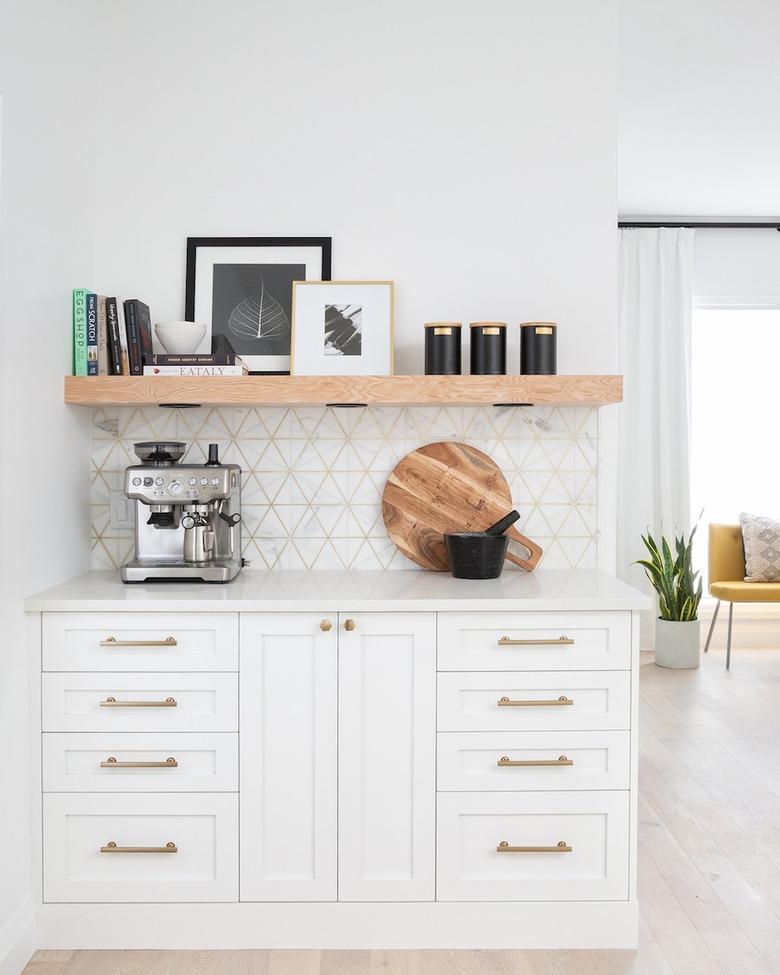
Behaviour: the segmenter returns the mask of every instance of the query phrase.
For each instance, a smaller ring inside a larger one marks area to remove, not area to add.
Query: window
[[[696,565],[702,569],[706,589],[707,525],[711,522],[737,523],[741,510],[780,518],[780,453],[775,425],[780,411],[780,308],[695,308],[693,315],[692,352],[692,456],[691,485],[693,522],[704,508],[696,544]]]

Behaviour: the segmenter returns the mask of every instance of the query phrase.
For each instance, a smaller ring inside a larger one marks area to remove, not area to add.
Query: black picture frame
[[[331,281],[332,237],[188,237],[186,253],[185,302],[185,320],[194,322],[196,311],[196,290],[198,251],[203,248],[314,248],[319,249],[321,256],[321,281]],[[289,369],[275,369],[255,368],[250,357],[242,356],[248,359],[251,373],[269,375],[289,375]],[[212,325],[210,319],[208,323],[210,334]],[[241,356],[241,348],[235,349]]]

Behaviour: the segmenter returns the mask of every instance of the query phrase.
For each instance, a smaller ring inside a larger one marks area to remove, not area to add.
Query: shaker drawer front
[[[443,671],[492,671],[515,670],[545,671],[560,670],[621,670],[630,668],[631,652],[630,612],[486,613],[439,613],[438,618],[438,670]]]
[[[134,795],[46,794],[43,800],[44,858],[44,900],[48,902],[157,902],[236,901],[238,896],[238,808],[236,795]]]
[[[629,850],[629,792],[541,792],[532,794],[486,793],[443,793],[438,796],[437,900],[444,901],[541,901],[624,900],[628,899]]]
[[[438,678],[438,731],[547,730],[628,730],[630,726],[630,672],[585,671],[569,673],[512,673],[500,672],[485,674],[439,673]]]
[[[48,674],[42,677],[43,731],[176,731],[190,732],[238,731],[237,675],[217,674],[196,675],[166,674],[139,675],[117,674]]]
[[[97,733],[49,733],[43,735],[43,788],[45,792],[229,792],[238,790],[238,735],[233,733],[115,733],[106,731]]]
[[[605,790],[629,789],[630,777],[630,734],[626,731],[577,731],[572,732],[447,732],[438,734],[437,787],[439,791],[486,791]]]
[[[43,670],[50,671],[126,672],[172,671],[187,672],[236,671],[238,662],[238,616],[230,613],[129,613],[43,613]]]

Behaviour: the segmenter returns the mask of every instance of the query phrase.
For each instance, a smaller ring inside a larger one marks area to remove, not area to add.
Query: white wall
[[[651,214],[760,216],[778,214],[777,172],[780,155],[780,60],[777,56],[777,39],[780,34],[780,4],[766,0],[620,0],[619,127],[619,210],[625,215]]]
[[[80,44],[87,41],[93,3],[30,0],[3,4],[0,28],[0,88],[3,110],[0,179],[0,310],[2,330],[0,365],[0,448],[2,535],[0,550],[0,818],[0,963],[31,921],[31,804],[28,705],[29,652],[26,646],[22,602],[23,596],[80,571],[88,564],[89,447],[87,417],[62,405],[62,376],[70,367],[70,288],[90,279],[92,254],[92,189],[94,172],[90,147],[88,78],[79,59]],[[28,950],[30,929],[20,943],[18,951]],[[8,955],[8,965],[27,960]]]
[[[5,470],[25,470],[24,488],[3,477],[2,648],[0,659],[0,958],[29,909],[31,821],[27,741],[27,653],[22,632],[23,595],[80,571],[88,563],[88,417],[61,403],[62,376],[70,366],[69,289],[84,285],[148,300],[157,320],[182,315],[185,239],[189,235],[332,235],[335,276],[393,277],[397,283],[398,371],[422,369],[422,323],[429,319],[558,319],[561,372],[606,372],[615,368],[615,0],[494,0],[486,5],[467,0],[362,0],[258,2],[247,0],[138,0],[124,4],[81,0],[3,0],[0,30],[0,91],[3,95],[2,220],[1,462]]]
[[[615,368],[615,0],[522,0],[429,0],[248,2],[244,0],[138,0],[127,4],[102,4],[102,64],[97,160],[95,288],[146,298],[157,321],[183,314],[186,236],[329,235],[333,237],[333,277],[393,278],[397,283],[397,372],[422,372],[422,323],[427,320],[559,320],[560,372],[607,372]],[[513,329],[510,363],[518,371],[517,330]],[[122,65],[116,60],[119,51],[133,52]]]
[[[699,305],[756,306],[780,306],[780,232],[774,229],[700,229],[696,231],[695,248],[694,296]]]

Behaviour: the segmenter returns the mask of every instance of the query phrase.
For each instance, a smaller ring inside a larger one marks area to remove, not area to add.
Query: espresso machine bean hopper
[[[122,581],[130,583],[161,581],[227,582],[235,578],[244,563],[241,556],[241,468],[237,465],[220,463],[217,444],[209,444],[208,459],[205,464],[179,463],[186,450],[186,443],[174,441],[137,442],[133,447],[141,463],[125,470],[124,491],[128,499],[136,502],[135,557],[120,569]]]

